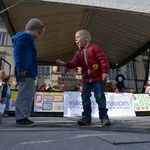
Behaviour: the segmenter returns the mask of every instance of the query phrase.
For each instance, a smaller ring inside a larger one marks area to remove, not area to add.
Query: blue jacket
[[[36,79],[37,73],[37,53],[36,48],[34,42],[34,38],[33,40],[32,35],[27,32],[18,32],[17,34],[12,37],[12,41],[13,47],[14,48],[13,55],[15,63],[15,76],[17,81],[21,78],[23,78],[17,73],[21,71],[26,71],[26,77],[30,77],[31,78]]]

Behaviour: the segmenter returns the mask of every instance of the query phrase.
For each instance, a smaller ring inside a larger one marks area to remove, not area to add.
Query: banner
[[[81,92],[71,91],[67,91],[69,92],[36,92],[35,98],[34,101],[34,108],[33,112],[64,112],[64,116],[82,116],[83,107],[82,104],[81,96]],[[121,93],[107,92],[105,93],[106,99],[106,103],[108,110],[108,115],[111,116],[136,116],[134,111],[140,111],[145,110],[149,111],[150,109],[150,97],[146,94],[136,94],[132,95],[132,93]],[[98,114],[98,106],[96,102],[94,97],[94,93],[92,92],[91,100],[92,114],[93,117],[99,117]],[[17,94],[18,96],[18,91],[12,91],[10,101],[10,107],[9,111],[15,111],[16,100]]]
[[[63,110],[64,108],[63,107],[64,103],[63,92],[36,92],[34,100],[34,105],[33,112],[62,112],[65,110]],[[12,91],[11,93],[10,102],[10,106],[9,111],[15,111],[16,102],[17,94],[18,96],[18,91]]]
[[[62,109],[64,109],[63,106],[64,102],[63,101],[63,92],[36,92],[35,98],[34,101],[34,110],[32,111],[37,112],[61,112],[65,111]]]
[[[107,92],[105,93],[107,106],[108,110],[108,114],[111,118],[112,115],[113,117],[118,116],[136,116],[135,114],[133,101],[132,98],[132,94],[130,93],[111,93]],[[82,116],[83,107],[82,106],[81,93],[79,92],[64,92],[64,116]],[[98,106],[96,102],[94,97],[94,93],[92,92],[91,100],[92,116],[93,117],[99,117],[98,112]]]
[[[133,94],[132,96],[134,103],[134,108],[136,112],[141,111],[150,111],[150,98],[149,94]]]
[[[106,93],[108,92],[105,93],[106,99],[106,100],[108,111],[108,115],[111,116],[136,116],[134,109],[134,103],[132,99],[132,93],[108,93],[110,92]]]

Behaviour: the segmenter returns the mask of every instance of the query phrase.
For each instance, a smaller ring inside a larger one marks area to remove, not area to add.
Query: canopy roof
[[[87,5],[80,3],[65,3],[58,1],[50,1],[28,0],[24,1],[12,0],[3,0],[0,5],[1,15],[11,36],[17,32],[23,31],[27,22],[32,18],[39,18],[45,25],[46,29],[43,35],[36,42],[37,51],[38,55],[38,65],[56,65],[54,61],[59,58],[65,61],[68,61],[72,59],[77,48],[77,47],[74,41],[74,36],[76,31],[83,28],[87,29],[91,34],[92,38],[91,43],[95,43],[99,45],[106,55],[109,61],[111,67],[115,67],[117,65],[122,66],[149,48],[150,48],[150,11],[150,7],[146,7],[146,0],[141,2],[145,4],[140,9],[137,7],[133,7],[133,9],[119,9],[116,8]],[[8,11],[3,11],[6,7]],[[145,12],[143,11],[145,6]],[[136,1],[137,3],[140,1]]]

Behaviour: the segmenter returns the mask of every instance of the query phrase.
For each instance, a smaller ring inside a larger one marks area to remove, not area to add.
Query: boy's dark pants
[[[105,86],[103,81],[98,81],[94,82],[90,82],[92,83],[84,82],[83,85],[83,91],[81,96],[82,98],[83,109],[82,116],[85,117],[91,118],[92,109],[91,108],[91,99],[90,101],[91,94],[91,90],[94,89],[94,96],[98,105],[99,115],[99,117],[101,121],[105,119],[109,119],[108,115],[107,114],[108,109],[106,107],[106,98],[104,92],[105,87],[103,86]]]

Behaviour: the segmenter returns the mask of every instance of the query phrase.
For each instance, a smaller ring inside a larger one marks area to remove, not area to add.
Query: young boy
[[[15,76],[18,83],[19,81],[19,86],[18,95],[16,101],[15,113],[16,121],[16,126],[33,126],[35,125],[33,121],[29,120],[28,118],[30,115],[34,97],[36,89],[35,88],[35,81],[37,74],[37,53],[36,48],[34,42],[34,40],[38,39],[44,31],[44,26],[42,22],[38,19],[36,18],[32,18],[27,24],[25,28],[25,29],[27,31],[19,32],[17,34],[12,37],[12,41],[14,50],[13,54],[15,63]]]
[[[82,114],[82,118],[78,120],[78,124],[81,125],[90,125],[92,121],[91,114],[92,110],[91,109],[91,103],[90,99],[91,95],[91,90],[94,89],[94,94],[96,101],[98,105],[99,113],[99,117],[101,121],[103,126],[107,126],[111,125],[111,123],[107,114],[108,109],[106,109],[106,100],[104,92],[104,81],[107,79],[108,75],[108,70],[109,66],[108,61],[105,55],[101,49],[97,45],[93,44],[89,44],[91,39],[91,35],[90,34],[87,30],[83,29],[78,31],[77,31],[75,35],[75,41],[78,47],[79,48],[75,54],[74,58],[69,62],[65,62],[59,59],[56,60],[56,63],[61,66],[66,66],[66,67],[71,69],[75,68],[79,66],[82,68],[82,72],[83,90],[81,97],[82,97],[83,110]]]

